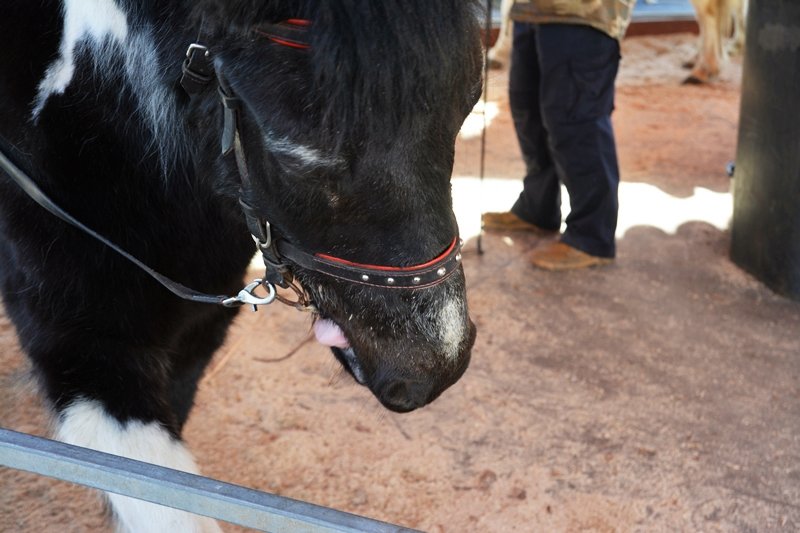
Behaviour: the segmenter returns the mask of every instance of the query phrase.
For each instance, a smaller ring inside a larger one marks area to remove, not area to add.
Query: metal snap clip
[[[221,303],[227,307],[236,307],[247,304],[253,306],[253,311],[257,311],[257,305],[269,305],[276,299],[277,293],[276,288],[271,284],[260,279],[256,279],[241,290],[240,290],[237,296],[226,299]],[[255,291],[260,286],[264,286],[267,291],[267,295],[262,297],[256,294]]]

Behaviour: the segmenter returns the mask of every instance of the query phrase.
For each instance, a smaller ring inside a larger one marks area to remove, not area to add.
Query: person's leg
[[[614,236],[617,222],[619,173],[614,136],[610,117],[614,104],[614,84],[619,62],[619,42],[605,34],[588,26],[556,24],[538,25],[536,35],[541,79],[542,120],[547,130],[550,152],[560,177],[569,192],[571,211],[566,220],[567,228],[560,241],[592,256],[611,258],[616,254]]]
[[[540,107],[540,79],[539,64],[536,41],[536,27],[532,24],[516,22],[514,26],[514,37],[509,78],[509,91],[510,107],[517,137],[526,168],[526,174],[523,181],[523,190],[511,210],[516,216],[545,230],[558,230],[561,223],[561,205],[559,180],[548,147],[547,133],[544,127]]]

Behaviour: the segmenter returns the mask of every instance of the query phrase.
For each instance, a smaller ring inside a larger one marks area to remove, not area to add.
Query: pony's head
[[[200,2],[206,28],[224,37],[214,47],[217,74],[241,102],[238,127],[250,184],[243,193],[247,203],[286,242],[313,255],[323,254],[342,264],[369,265],[401,274],[442,256],[459,236],[452,208],[450,182],[457,131],[480,93],[481,62],[475,5],[467,0],[384,2],[372,0],[331,0],[302,2]],[[344,367],[389,409],[406,412],[430,402],[462,375],[469,361],[476,329],[468,317],[463,270],[457,260],[439,283],[424,287],[394,288],[386,277],[375,283],[357,283],[288,261],[294,274],[312,297],[319,313],[315,328],[319,340],[330,346]],[[289,19],[298,40],[275,32],[274,23]],[[238,175],[232,156],[226,162],[229,175]]]

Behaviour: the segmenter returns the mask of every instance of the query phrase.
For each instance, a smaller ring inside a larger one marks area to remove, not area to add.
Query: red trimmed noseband
[[[456,236],[444,252],[435,258],[422,264],[406,267],[397,267],[363,264],[320,253],[312,255],[296,247],[287,241],[280,239],[276,242],[278,254],[301,267],[349,282],[383,288],[414,289],[430,287],[439,284],[451,276],[458,268],[462,259],[461,250],[461,240]]]
[[[311,24],[310,20],[300,19],[286,19],[288,20],[272,24],[263,25],[253,31],[258,34],[268,39],[277,44],[297,49],[308,50],[310,47],[307,37],[307,31]]]
[[[321,253],[315,254],[316,256],[329,261],[356,268],[380,270],[388,272],[403,272],[408,271],[421,270],[436,264],[448,256],[456,246],[458,239],[455,237],[449,247],[441,254],[432,260],[422,264],[408,267],[395,267],[374,265],[358,263]]]

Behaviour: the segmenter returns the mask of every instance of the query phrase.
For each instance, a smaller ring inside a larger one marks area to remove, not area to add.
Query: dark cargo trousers
[[[558,229],[561,224],[561,206],[560,183],[564,183],[570,199],[570,212],[566,219],[566,230],[560,239],[567,244],[595,256],[614,257],[618,204],[619,172],[611,116],[614,105],[614,85],[620,58],[618,41],[589,26],[565,24],[532,24],[515,22],[509,85],[510,105],[516,131],[526,167],[523,190],[511,211],[522,219],[547,229]]]

